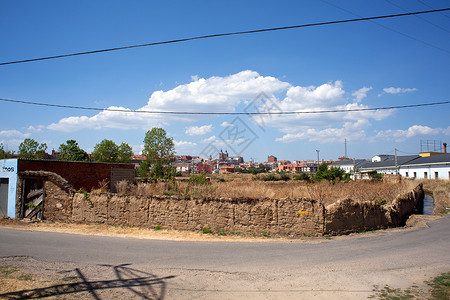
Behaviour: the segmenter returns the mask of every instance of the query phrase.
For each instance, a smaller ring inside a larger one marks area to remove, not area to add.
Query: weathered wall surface
[[[421,213],[423,208],[423,203],[424,193],[422,184],[419,184],[413,191],[397,196],[395,200],[390,204],[381,205],[371,202],[358,202],[351,199],[347,199],[331,204],[325,208],[324,234],[332,235],[349,233],[354,232],[392,227],[404,226],[409,216],[415,213]]]
[[[46,181],[45,186],[46,195],[45,200],[44,218],[49,219],[60,222],[67,222],[71,220],[72,216],[72,205],[73,201],[71,196],[69,192],[63,190],[59,187],[50,181]]]
[[[176,196],[152,196],[148,197],[128,196],[121,196],[114,194],[103,194],[99,195],[75,193],[66,204],[72,203],[71,216],[70,221],[89,223],[102,223],[114,225],[124,225],[153,227],[160,226],[164,228],[199,231],[207,227],[211,228],[212,232],[226,232],[275,235],[299,237],[306,234],[314,236],[344,234],[366,230],[370,230],[404,225],[410,214],[420,212],[423,201],[423,189],[421,185],[411,192],[397,197],[391,205],[380,205],[370,202],[357,202],[350,199],[339,201],[326,207],[314,200],[302,199],[258,199],[236,198],[195,198]],[[52,214],[46,214],[47,219],[61,220],[65,217],[58,217],[56,211]],[[66,217],[69,210],[60,212]],[[52,202],[63,203],[59,200]]]
[[[89,195],[89,200],[84,194],[76,194],[73,199],[73,211],[72,220],[77,222],[100,223],[124,225],[155,227],[159,225],[165,228],[184,230],[201,230],[209,226],[212,231],[240,232],[272,235],[277,234],[285,236],[296,236],[306,234],[317,235],[322,231],[323,223],[323,206],[314,201],[299,199],[301,200],[282,199],[284,200],[228,198],[211,199],[207,198],[203,199],[172,196],[154,196],[150,197],[120,196],[111,194],[95,195]]]

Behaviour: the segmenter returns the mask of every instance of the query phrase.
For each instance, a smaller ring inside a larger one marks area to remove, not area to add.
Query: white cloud
[[[388,129],[390,130],[379,131],[373,139],[374,141],[381,140],[395,140],[396,142],[400,142],[418,136],[429,136],[442,134],[447,136],[450,135],[450,126],[446,128],[433,128],[426,126],[418,125],[414,125],[405,130],[396,130]]]
[[[193,147],[197,146],[197,143],[192,142],[188,141],[179,141],[173,140],[174,144],[177,151],[192,150]]]
[[[197,144],[193,142],[187,141],[175,141],[174,139],[174,144],[176,147],[183,146],[196,146]]]
[[[305,87],[297,86],[289,88],[284,99],[280,101],[274,100],[279,110],[286,112],[291,111],[304,112],[304,113],[285,115],[261,115],[254,117],[256,123],[278,128],[281,132],[291,134],[282,138],[284,141],[289,140],[303,138],[303,130],[306,128],[313,128],[317,131],[340,128],[344,122],[361,124],[366,123],[370,123],[370,119],[377,120],[382,120],[393,114],[394,110],[372,111],[345,112],[331,113],[309,113],[313,111],[325,111],[346,110],[365,109],[370,107],[357,102],[362,100],[366,94],[371,88],[365,87],[353,93],[356,98],[353,100],[348,100],[345,96],[346,93],[340,80],[333,83],[327,83],[317,87],[313,86]]]
[[[248,70],[223,77],[214,76],[206,79],[193,76],[190,83],[179,85],[173,89],[166,91],[161,90],[153,92],[146,105],[142,106],[138,111],[174,111],[197,112],[233,112],[241,101],[252,99],[261,92],[270,94],[287,89],[291,85],[270,76],[261,76],[256,72]],[[203,118],[197,115],[181,115],[153,114],[130,112],[103,111],[91,117],[85,116],[74,116],[62,119],[46,127],[49,129],[68,132],[84,129],[94,129],[111,128],[128,130],[133,129],[147,129],[162,124],[170,124],[176,122],[186,122],[193,121]],[[129,109],[121,107],[110,107],[110,109]]]
[[[261,92],[272,94],[277,91],[285,90],[290,84],[269,76],[264,77],[253,71],[248,70],[224,77],[213,77],[206,79],[200,78],[187,84],[181,85],[167,92],[157,91],[153,93],[144,109],[161,110],[172,110],[194,112],[210,111],[217,112],[229,112],[234,111],[237,105],[244,99],[251,99]]]
[[[405,93],[412,92],[419,90],[416,88],[398,88],[391,87],[387,88],[385,88],[382,90],[386,93],[393,94]]]
[[[287,92],[287,96],[281,103],[281,109],[285,111],[290,110],[290,111],[295,110],[315,109],[323,107],[329,107],[341,103],[343,99],[342,97],[345,92],[342,87],[343,85],[341,81],[337,81],[333,83],[327,83],[317,87],[313,86],[306,87],[296,86],[290,87]]]
[[[288,143],[303,139],[316,142],[325,143],[342,142],[346,137],[347,141],[360,141],[366,139],[366,135],[364,129],[370,125],[367,120],[362,120],[355,122],[346,122],[342,128],[327,128],[319,130],[314,128],[310,128],[306,127],[299,131],[292,133],[288,133],[281,137],[275,140],[279,142]]]
[[[204,125],[204,126],[197,127],[199,126],[192,126],[186,129],[185,133],[188,135],[193,136],[199,135],[203,135],[208,133],[211,132],[211,131],[213,127],[212,125]]]
[[[1,130],[0,133],[0,137],[15,138],[27,138],[31,135],[28,133],[23,133],[17,130]]]
[[[204,78],[194,75],[189,83],[181,84],[170,90],[165,91],[161,90],[153,92],[148,101],[138,111],[166,112],[171,111],[200,112],[235,112],[238,108],[242,110],[243,105],[253,105],[253,109],[261,111],[304,112],[299,114],[283,115],[255,115],[251,117],[263,130],[266,126],[278,129],[283,135],[275,140],[282,142],[289,142],[300,140],[327,142],[342,141],[345,137],[349,140],[369,141],[391,137],[399,139],[403,136],[409,136],[432,134],[436,131],[423,127],[413,127],[407,130],[388,130],[380,132],[374,137],[367,137],[365,130],[370,127],[372,122],[383,120],[393,115],[395,110],[366,111],[329,113],[309,113],[315,111],[327,111],[365,109],[370,107],[361,102],[373,88],[367,85],[351,93],[346,92],[342,81],[327,82],[316,86],[295,86],[270,76],[262,76],[255,71],[246,70],[229,76]],[[45,127],[52,130],[70,132],[82,129],[100,129],[109,128],[129,130],[146,129],[157,126],[164,126],[176,123],[185,123],[213,117],[209,116],[154,114],[133,112],[123,107],[110,107],[114,109],[123,109],[131,112],[103,111],[92,116],[74,116],[62,119]],[[213,125],[209,125],[185,127],[185,134],[192,136],[199,136],[211,133]],[[417,91],[415,88],[391,88],[384,89],[384,93],[403,93]],[[213,143],[221,146],[226,142],[214,136],[201,140],[201,143]],[[177,141],[176,147],[195,147],[196,143],[185,141]],[[42,126],[28,128],[31,132],[42,130]],[[225,121],[219,126],[226,127],[233,125]],[[450,129],[440,129],[440,133],[450,132]]]
[[[204,143],[209,143],[213,142],[217,139],[216,136],[211,136],[211,137],[204,139],[200,142]]]
[[[165,124],[163,117],[160,115],[132,112],[107,111],[103,111],[91,117],[84,116],[78,117],[70,117],[64,118],[57,122],[47,126],[48,129],[58,131],[71,132],[83,129],[92,129],[99,130],[104,128],[123,129],[127,130],[136,129],[146,129],[157,126],[161,124]],[[110,107],[110,109],[115,109],[129,111],[131,110],[123,107]]]
[[[374,88],[370,87],[365,87],[364,85],[364,87],[352,93],[352,96],[354,96],[356,102],[359,102],[363,99],[367,97],[367,93]]]
[[[27,130],[35,132],[42,132],[43,128],[44,130],[46,126],[40,125],[36,126],[38,127],[30,126],[28,127]]]
[[[19,145],[23,142],[23,139],[10,139],[6,140],[0,140],[0,144],[1,144],[4,146],[5,150],[10,151],[14,149],[17,149]]]

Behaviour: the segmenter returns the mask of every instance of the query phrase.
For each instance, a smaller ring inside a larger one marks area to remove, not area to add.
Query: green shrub
[[[337,180],[342,180],[345,173],[346,172],[342,169],[333,167],[329,169],[328,168],[328,164],[324,163],[322,163],[319,167],[314,177],[315,180],[320,181],[324,180],[324,179],[334,183]]]
[[[289,175],[286,173],[281,173],[279,178],[281,179],[279,180],[288,181],[291,179]]]
[[[209,183],[209,179],[206,177],[204,172],[200,173],[202,174],[194,175],[190,175],[188,182],[189,184],[194,185],[204,185]]]
[[[276,181],[280,180],[273,174],[271,173],[267,175],[262,177],[262,180],[265,181]]]
[[[377,171],[375,170],[368,172],[369,177],[372,179],[377,180],[381,180],[383,176],[383,174],[381,173],[377,173]]]
[[[217,234],[220,236],[225,236],[227,235],[224,229],[224,228],[218,226],[216,229]]]
[[[294,180],[299,180],[310,181],[311,179],[310,175],[308,173],[302,172],[298,174],[295,174],[293,177]]]

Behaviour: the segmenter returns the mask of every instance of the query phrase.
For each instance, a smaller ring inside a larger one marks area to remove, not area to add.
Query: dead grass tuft
[[[115,185],[116,190],[118,195],[124,195],[129,194],[130,190],[131,190],[132,186],[127,180],[124,180],[117,182]]]
[[[101,181],[98,181],[98,188],[95,189],[95,188],[91,190],[91,193],[97,195],[104,194],[102,193],[107,193],[109,190],[109,180],[105,179]]]

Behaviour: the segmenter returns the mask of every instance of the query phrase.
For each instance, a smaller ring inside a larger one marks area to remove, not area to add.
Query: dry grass
[[[109,188],[109,180],[105,179],[101,181],[98,181],[98,188],[94,189],[91,190],[91,193],[96,195],[100,195],[100,194],[108,192]]]
[[[405,181],[400,183],[371,181],[361,181],[339,182],[332,184],[326,181],[309,183],[303,181],[269,182],[250,180],[248,176],[235,175],[224,182],[213,179],[210,184],[200,185],[191,184],[188,182],[177,182],[139,183],[134,186],[122,187],[119,193],[126,193],[139,196],[162,195],[176,195],[202,197],[258,198],[280,199],[283,198],[298,198],[318,200],[326,205],[330,204],[342,199],[349,198],[358,201],[374,201],[381,204],[389,203],[394,200],[396,196],[402,193],[410,191],[417,185],[417,182]]]

